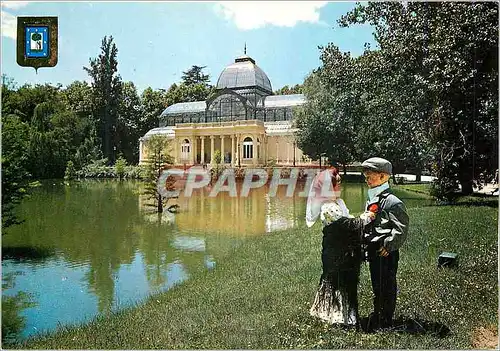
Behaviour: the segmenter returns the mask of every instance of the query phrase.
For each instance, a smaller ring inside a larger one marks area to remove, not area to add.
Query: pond
[[[271,235],[276,230],[305,226],[305,197],[300,196],[300,183],[293,197],[286,197],[286,187],[280,186],[275,197],[268,196],[267,186],[251,190],[248,197],[230,197],[228,193],[221,193],[216,197],[210,197],[207,189],[196,190],[190,198],[180,197],[174,200],[178,206],[178,213],[160,215],[148,213],[141,183],[130,181],[82,181],[66,185],[60,181],[50,181],[35,189],[31,197],[22,203],[18,212],[24,223],[7,229],[2,238],[2,329],[20,340],[34,334],[53,330],[59,325],[71,325],[88,321],[98,314],[104,314],[138,303],[155,292],[164,291],[184,281],[200,270],[211,270],[248,237],[262,235]],[[362,184],[343,184],[342,196],[353,213],[362,211],[367,194],[366,187]]]

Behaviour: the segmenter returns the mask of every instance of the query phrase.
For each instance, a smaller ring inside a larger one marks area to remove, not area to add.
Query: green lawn
[[[144,303],[109,317],[101,317],[86,325],[62,329],[53,334],[28,340],[26,343],[10,346],[15,348],[58,349],[175,349],[181,348],[236,349],[312,348],[401,349],[470,349],[473,331],[482,326],[497,328],[498,298],[497,263],[497,226],[498,208],[487,206],[458,206],[426,206],[409,209],[411,226],[409,238],[401,251],[398,301],[396,316],[420,319],[444,324],[451,329],[451,334],[442,339],[433,334],[416,335],[392,332],[370,334],[332,327],[321,323],[309,316],[308,311],[314,297],[321,272],[320,252],[321,248],[320,226],[316,224],[312,229],[298,228],[249,239],[224,261],[219,262],[213,272],[202,272],[169,291],[152,297]],[[360,312],[363,317],[371,311],[371,291],[367,266],[363,265],[360,288]],[[455,269],[440,269],[436,267],[437,257],[441,251],[452,251],[459,254],[459,267]]]
[[[428,195],[430,194],[431,187],[431,183],[423,183],[419,184],[406,184],[396,185],[396,187],[401,189],[415,192]]]

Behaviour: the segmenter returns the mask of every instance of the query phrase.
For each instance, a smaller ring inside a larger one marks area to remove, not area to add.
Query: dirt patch
[[[498,331],[495,327],[491,326],[487,328],[483,327],[476,329],[473,335],[473,347],[476,349],[498,349],[499,342],[498,337]]]

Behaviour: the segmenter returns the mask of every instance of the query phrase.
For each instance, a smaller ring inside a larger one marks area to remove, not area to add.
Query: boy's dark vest
[[[377,196],[378,200],[376,202],[368,204],[365,209],[366,211],[371,210],[371,211],[376,213],[375,219],[369,224],[364,228],[362,242],[363,256],[365,260],[368,260],[374,256],[381,247],[385,238],[385,237],[378,234],[375,230],[376,225],[381,221],[381,216],[382,216],[384,200],[391,194],[390,190],[385,190]],[[377,211],[373,211],[374,207]],[[375,239],[377,241],[372,241]]]

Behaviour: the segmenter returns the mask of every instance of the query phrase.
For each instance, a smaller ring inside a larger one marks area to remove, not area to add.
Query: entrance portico
[[[176,164],[200,164],[215,163],[215,154],[218,150],[221,155],[221,164],[236,166],[241,165],[255,165],[262,164],[266,161],[262,153],[265,136],[265,131],[264,122],[257,120],[249,120],[247,121],[219,122],[220,123],[185,123],[177,125],[174,129],[175,133],[172,142],[174,145],[174,158]]]

